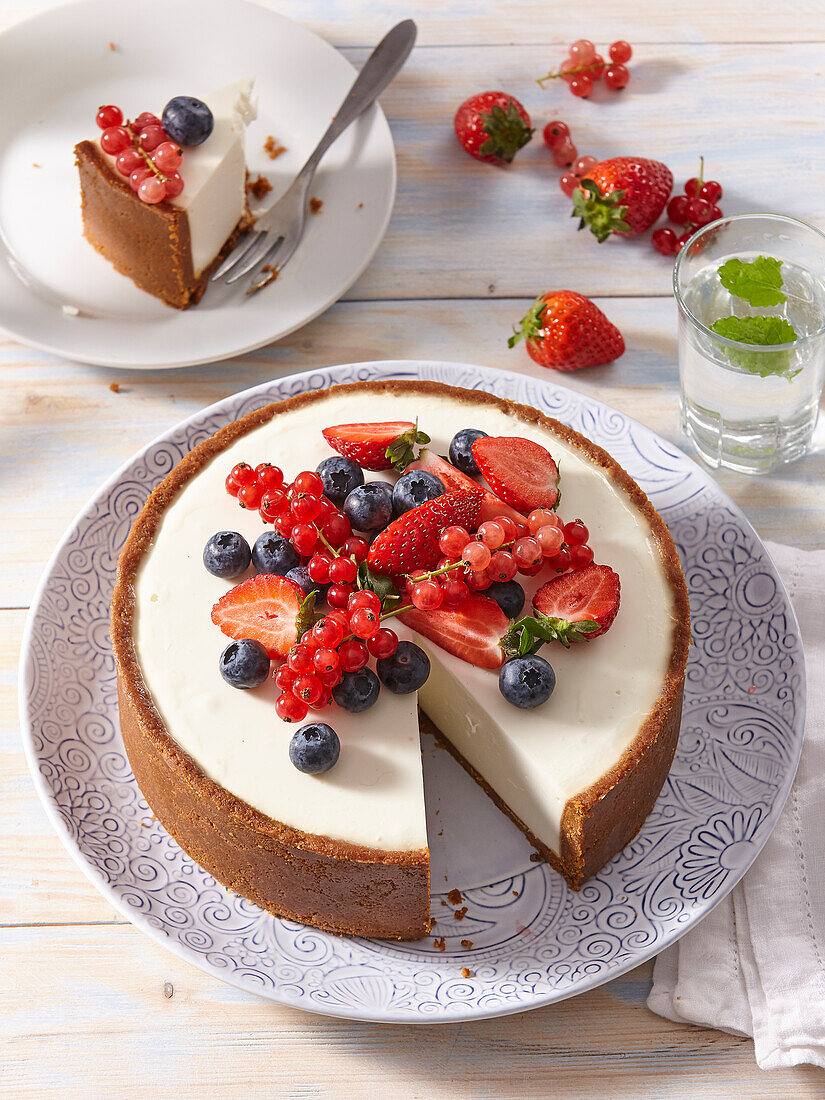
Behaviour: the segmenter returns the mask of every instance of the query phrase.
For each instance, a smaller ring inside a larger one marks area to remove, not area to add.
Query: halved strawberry
[[[297,617],[305,594],[298,584],[284,577],[272,574],[259,574],[240,583],[225,594],[212,608],[211,618],[224,634],[233,639],[249,638],[260,642],[268,651],[271,658],[286,656],[298,638]]]
[[[526,518],[515,509],[430,449],[422,448],[417,460],[409,465],[408,469],[420,469],[428,471],[439,477],[447,490],[474,488],[483,492],[479,517],[479,523],[505,516],[526,528]]]
[[[429,436],[417,429],[416,423],[404,421],[397,422],[343,424],[326,428],[322,433],[327,442],[338,452],[354,461],[365,470],[376,471],[386,470],[395,466],[403,471],[414,457],[413,445],[430,442]]]
[[[498,669],[504,661],[504,652],[499,642],[509,629],[509,620],[494,599],[472,592],[456,610],[439,609],[432,611],[410,610],[399,615],[400,620],[405,624],[450,653],[475,666],[488,669]]]
[[[543,615],[564,620],[569,623],[592,621],[599,624],[599,629],[580,636],[587,640],[591,640],[605,633],[614,621],[620,605],[620,580],[618,574],[608,566],[592,563],[582,568],[568,573],[549,581],[538,589],[533,600],[533,607]]]
[[[525,512],[540,508],[553,509],[559,498],[559,470],[549,451],[539,444],[521,437],[499,436],[489,436],[477,439],[472,446],[472,453],[484,477],[495,493],[512,506]]]
[[[473,531],[477,525],[482,491],[474,485],[472,490],[450,491],[403,514],[378,535],[371,545],[368,556],[368,566],[376,573],[392,576],[406,574],[418,569],[432,569],[437,565],[442,555],[438,543],[441,532],[448,526],[459,525]]]

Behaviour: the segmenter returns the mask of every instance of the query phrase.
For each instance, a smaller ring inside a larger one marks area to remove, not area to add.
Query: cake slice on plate
[[[674,544],[662,519],[627,473],[601,447],[539,412],[486,393],[419,381],[386,380],[305,393],[249,414],[198,445],[153,492],[131,531],[119,562],[111,616],[122,732],[134,774],[155,814],[187,852],[221,882],[272,912],[340,933],[418,939],[429,929],[429,868],[418,724],[438,731],[459,761],[575,890],[639,831],[665,780],[678,739],[689,635],[688,597]],[[452,565],[434,581],[421,579],[419,570],[445,569],[442,557],[473,566]],[[320,590],[315,610],[302,604],[306,589]],[[320,611],[326,621],[304,634]],[[412,600],[414,611],[389,614]]]
[[[244,80],[215,91],[204,100],[181,96],[169,101],[160,118],[147,112],[127,123],[117,106],[100,107],[97,118],[101,133],[96,139],[82,141],[74,148],[80,177],[84,234],[89,243],[137,286],[175,308],[184,309],[199,302],[211,275],[252,221],[246,194],[245,128],[255,117],[251,80]]]

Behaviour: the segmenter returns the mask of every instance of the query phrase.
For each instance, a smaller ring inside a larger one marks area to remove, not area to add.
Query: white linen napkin
[[[825,1068],[825,550],[805,551],[770,543],[766,545],[787,587],[800,624],[807,667],[807,713],[804,745],[797,777],[780,819],[765,847],[742,881],[697,927],[657,957],[648,1007],[671,1020],[716,1028],[754,1038],[756,1062],[763,1070],[809,1063]]]

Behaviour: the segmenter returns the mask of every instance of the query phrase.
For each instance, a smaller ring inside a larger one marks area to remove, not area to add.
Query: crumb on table
[[[273,189],[272,185],[268,179],[263,175],[259,174],[256,180],[248,180],[246,188],[256,200],[261,200],[265,195]]]
[[[468,950],[473,949],[473,941],[468,939],[462,939],[460,942],[461,946]]]
[[[321,200],[316,197],[310,197],[310,210],[311,214],[316,215],[320,212],[323,205],[323,200]]]
[[[466,979],[474,976],[474,974],[471,970],[464,966],[461,971],[461,976]]]
[[[274,160],[282,154],[287,151],[286,147],[282,145],[278,145],[272,135],[268,135],[264,143],[263,148],[271,160]]]
[[[463,920],[466,915],[468,911],[468,907],[464,906],[454,912],[454,918],[457,920]]]
[[[109,384],[109,388],[111,392],[116,393],[120,393],[120,387],[118,383],[113,381]]]
[[[530,861],[535,863],[542,862],[542,858],[541,854],[537,852],[533,852],[529,857]]]
[[[447,895],[447,898],[450,903],[454,905],[459,905],[464,900],[460,891],[456,888],[451,890]]]
[[[112,41],[108,42],[108,47],[111,52],[116,52],[117,48],[116,44]]]
[[[444,952],[446,949],[445,939],[442,935],[442,937],[434,939],[434,945],[439,951]]]

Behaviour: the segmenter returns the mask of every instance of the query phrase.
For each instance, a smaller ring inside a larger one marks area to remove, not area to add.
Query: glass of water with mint
[[[793,218],[770,214],[748,214],[725,218],[700,229],[682,249],[674,268],[674,288],[679,310],[679,358],[682,428],[708,465],[752,473],[764,472],[803,456],[811,444],[825,372],[825,233]]]

